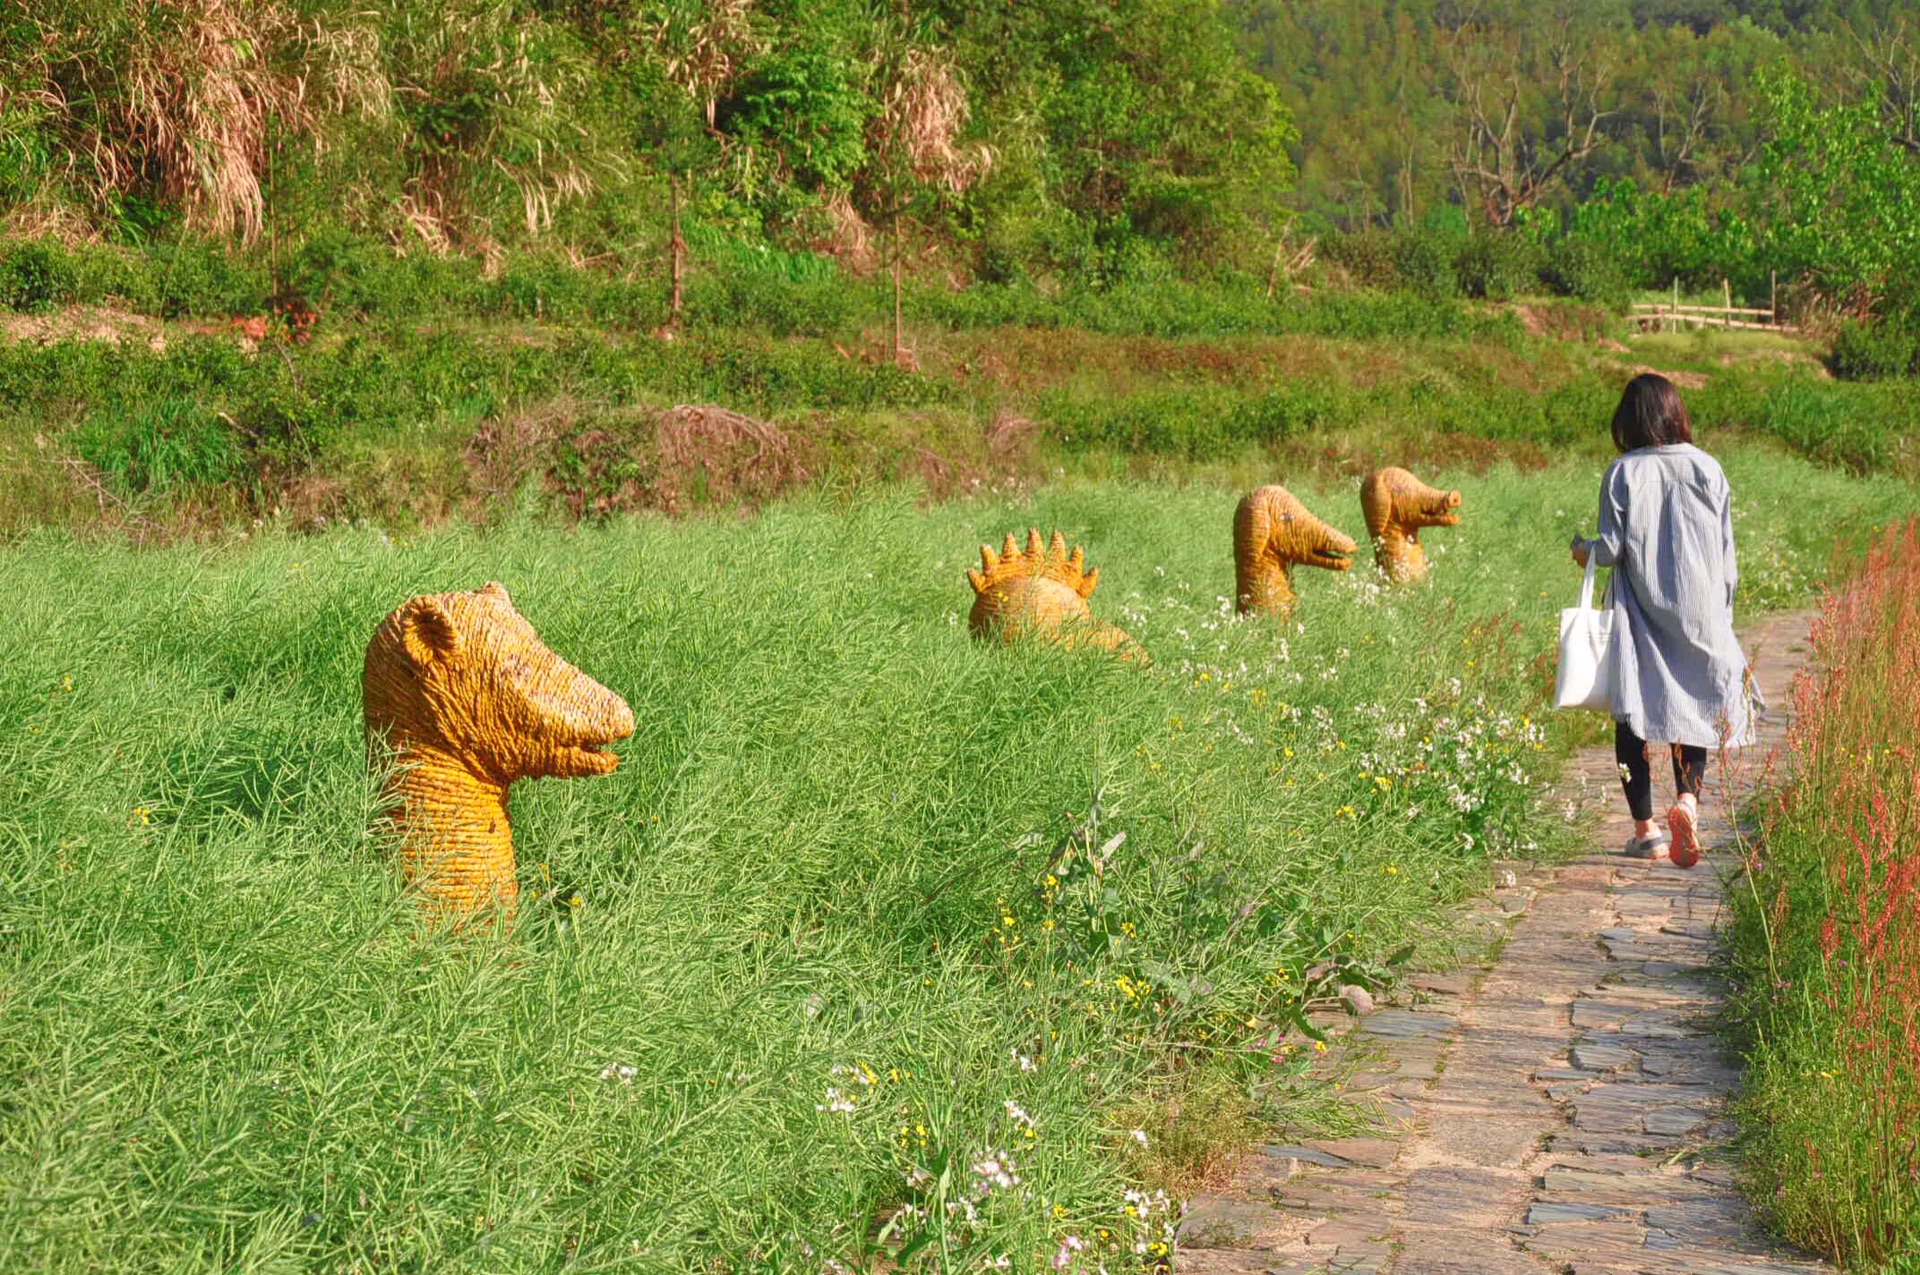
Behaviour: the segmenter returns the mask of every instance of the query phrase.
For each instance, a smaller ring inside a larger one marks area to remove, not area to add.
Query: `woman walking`
[[[1650,860],[1668,853],[1676,866],[1691,867],[1699,860],[1698,803],[1709,749],[1746,745],[1752,736],[1747,663],[1733,631],[1732,606],[1737,578],[1729,486],[1718,462],[1693,445],[1689,418],[1676,387],[1664,377],[1645,373],[1630,381],[1612,418],[1612,438],[1620,454],[1601,479],[1598,538],[1572,542],[1573,559],[1584,568],[1591,553],[1598,565],[1614,568],[1610,592],[1615,628],[1610,652],[1617,760],[1635,828],[1625,853]],[[1669,743],[1677,798],[1666,816],[1672,842],[1654,824],[1648,740]]]

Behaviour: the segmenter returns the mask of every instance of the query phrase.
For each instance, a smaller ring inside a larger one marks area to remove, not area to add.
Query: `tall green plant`
[[[1871,101],[1822,106],[1808,82],[1788,74],[1763,79],[1761,88],[1768,110],[1768,138],[1761,157],[1762,203],[1765,210],[1763,249],[1783,273],[1804,274],[1831,296],[1854,309],[1866,309],[1894,294],[1907,299],[1915,294],[1914,273],[1920,269],[1920,160],[1904,147]]]
[[[1687,288],[1717,285],[1722,279],[1737,279],[1752,271],[1756,248],[1754,227],[1729,200],[1712,198],[1708,187],[1694,186],[1670,192],[1641,187],[1630,179],[1599,182],[1592,197],[1576,206],[1568,222],[1564,238],[1590,244],[1636,287],[1663,287],[1677,279]]]

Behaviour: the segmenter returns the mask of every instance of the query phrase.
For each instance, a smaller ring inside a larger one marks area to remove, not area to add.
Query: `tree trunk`
[[[680,210],[680,186],[678,177],[671,179],[670,298],[669,327],[676,329],[680,326],[682,314],[684,259],[685,243],[681,233]]]
[[[892,229],[894,242],[893,265],[893,355],[896,364],[904,364],[907,360],[903,337],[902,312],[902,248],[899,224],[896,216]]]

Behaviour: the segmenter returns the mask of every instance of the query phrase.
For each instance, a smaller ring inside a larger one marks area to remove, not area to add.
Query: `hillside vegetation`
[[[1546,713],[1554,614],[1575,587],[1562,545],[1591,526],[1619,387],[1642,370],[1670,374],[1734,486],[1741,614],[1803,604],[1915,503],[1920,469],[1920,170],[1911,18],[1876,0],[1616,0],[1580,5],[1129,0],[400,0],[42,0],[0,16],[0,795],[0,1270],[1169,1270],[1178,1206],[1259,1138],[1356,1131],[1314,1045],[1344,986],[1393,990],[1407,967],[1460,961],[1459,906],[1503,859],[1554,854],[1574,839],[1548,787],[1593,724]],[[640,723],[612,777],[515,788],[522,912],[513,932],[455,935],[420,923],[400,879],[362,740],[359,661],[374,624],[409,596],[501,581],[553,649],[629,700]],[[1431,584],[1303,570],[1291,621],[1235,619],[1228,528],[1240,492],[1279,480],[1345,533],[1362,533],[1355,477],[1385,463],[1464,492],[1461,525],[1430,534]],[[963,621],[978,544],[1058,526],[1102,569],[1095,614],[1132,632],[1152,662],[971,641]],[[1688,334],[1642,330],[1627,303],[1673,293],[1773,306],[1792,328]],[[1768,1156],[1755,1161],[1789,1229],[1880,1224],[1904,1201],[1852,1212]],[[1748,1111],[1796,1132],[1812,1110],[1783,1050]],[[1784,871],[1811,882],[1840,825],[1819,825]],[[1783,933],[1779,955],[1812,968],[1808,935]]]
[[[1525,3],[1215,4],[1208,0],[1060,0],[1020,6],[941,0],[880,10],[849,0],[450,0],[369,9],[332,0],[177,0],[146,6],[50,0],[0,30],[0,206],[13,232],[147,244],[201,238],[259,249],[282,282],[298,254],[332,257],[357,238],[409,255],[464,254],[491,266],[535,248],[597,273],[666,279],[673,209],[684,210],[687,246],[725,264],[741,246],[820,252],[858,274],[897,261],[930,278],[1103,287],[1164,272],[1270,280],[1310,236],[1388,229],[1415,242],[1397,253],[1415,285],[1484,235],[1458,279],[1469,292],[1501,292],[1539,273],[1560,290],[1601,297],[1618,287],[1733,283],[1747,299],[1769,297],[1772,280],[1856,315],[1910,307],[1920,52],[1902,4],[1639,0],[1563,7]]]
[[[1574,583],[1561,558],[1523,550],[1584,524],[1594,467],[1557,465],[1534,475],[1435,473],[1464,487],[1463,524],[1438,535],[1433,587],[1393,591],[1373,571],[1301,572],[1297,624],[1231,619],[1230,495],[1211,487],[1102,483],[917,509],[901,499],[787,506],[749,522],[637,520],[570,534],[527,524],[397,539],[370,531],[130,552],[40,532],[0,555],[0,810],[0,1182],[0,1260],[9,1267],[74,1272],[180,1266],[533,1270],[878,1267],[1046,1269],[1070,1236],[1113,1270],[1164,1266],[1173,1204],[1261,1130],[1340,1128],[1299,1016],[1345,983],[1386,986],[1407,960],[1446,965],[1459,951],[1449,911],[1499,857],[1551,852],[1569,833],[1542,793],[1568,740],[1540,716],[1552,615]],[[640,726],[612,777],[515,787],[522,921],[511,938],[476,942],[421,927],[400,887],[360,739],[359,659],[374,624],[407,595],[501,580],[550,645],[633,703]],[[1102,571],[1095,612],[1133,632],[1155,663],[971,642],[963,620],[976,544],[1030,524],[1063,527]],[[1841,478],[1798,461],[1733,459],[1745,605],[1798,592],[1826,559],[1828,526],[1882,521],[1910,499],[1905,483]],[[1300,488],[1313,509],[1357,532],[1358,500],[1347,484]]]

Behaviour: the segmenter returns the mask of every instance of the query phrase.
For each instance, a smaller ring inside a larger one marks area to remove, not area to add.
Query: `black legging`
[[[1622,782],[1633,819],[1641,821],[1651,820],[1653,813],[1650,766],[1647,743],[1636,735],[1626,722],[1616,722],[1616,757],[1622,772]],[[1671,750],[1676,790],[1680,794],[1691,793],[1697,797],[1701,791],[1706,763],[1706,748],[1694,745],[1673,745]]]

